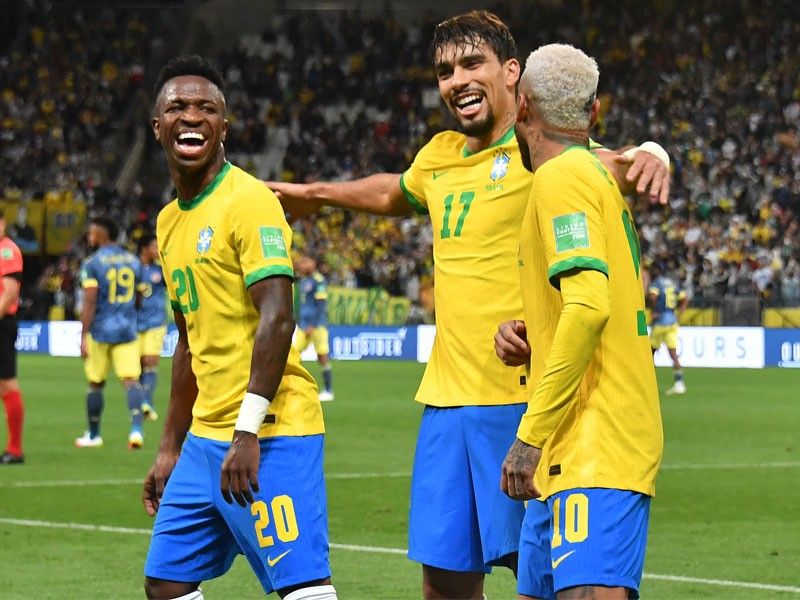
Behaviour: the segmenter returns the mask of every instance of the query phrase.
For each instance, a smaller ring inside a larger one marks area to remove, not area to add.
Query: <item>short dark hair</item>
[[[144,233],[139,239],[137,243],[137,249],[138,253],[141,253],[143,249],[151,244],[156,238],[155,234],[149,233]]]
[[[119,235],[119,226],[113,219],[107,216],[95,216],[90,221],[91,224],[104,228],[107,232],[110,240],[116,242]]]
[[[176,77],[183,76],[197,76],[205,78],[218,87],[220,91],[224,94],[224,80],[220,72],[212,66],[208,60],[198,55],[181,55],[171,59],[164,64],[160,71],[154,87],[155,96],[157,97],[166,82]]]
[[[477,46],[485,42],[494,52],[502,64],[512,58],[516,58],[517,50],[515,41],[507,25],[495,14],[485,10],[474,10],[443,21],[435,27],[430,49],[431,58],[435,60],[436,52],[449,44],[455,44],[459,47]]]

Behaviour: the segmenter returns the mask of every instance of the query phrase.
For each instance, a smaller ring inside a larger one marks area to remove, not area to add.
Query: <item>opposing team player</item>
[[[324,388],[319,394],[319,400],[324,401],[330,401],[334,399],[332,380],[332,368],[329,357],[329,333],[327,327],[327,283],[324,277],[317,269],[316,261],[310,256],[304,254],[298,262],[297,269],[300,276],[295,285],[298,293],[298,330],[295,336],[294,345],[301,354],[309,345],[313,343],[323,375]]]
[[[158,262],[158,245],[155,235],[145,233],[138,241],[138,254],[142,267],[142,281],[137,316],[137,327],[140,353],[141,373],[140,380],[144,393],[144,401],[141,407],[146,420],[157,421],[158,415],[154,407],[154,393],[157,381],[158,365],[166,332],[166,287],[161,266]]]
[[[502,495],[495,479],[528,401],[525,369],[506,369],[491,348],[498,322],[523,318],[517,257],[519,229],[530,191],[531,175],[522,166],[514,132],[516,89],[520,71],[513,36],[499,17],[485,11],[474,11],[443,21],[434,31],[433,56],[441,96],[458,123],[460,132],[450,131],[439,134],[421,149],[405,174],[379,174],[351,182],[300,184],[272,183],[290,213],[301,217],[324,204],[385,215],[406,215],[414,209],[431,217],[434,235],[436,338],[416,399],[425,406],[418,438],[412,478],[408,557],[423,564],[423,595],[427,598],[481,598],[484,576],[496,564],[515,569],[523,506]],[[654,198],[666,199],[669,172],[660,160],[646,152],[638,152],[628,174],[640,193],[649,188]],[[601,158],[616,174],[627,158],[605,151]]]
[[[158,79],[153,132],[164,150],[178,198],[162,210],[156,223],[160,254],[179,337],[173,360],[172,385],[161,446],[144,485],[143,502],[149,515],[157,514],[145,569],[148,598],[202,599],[198,582],[225,574],[237,554],[244,553],[267,594],[276,591],[285,600],[335,600],[336,592],[330,584],[326,500],[323,472],[323,420],[315,383],[290,345],[294,327],[292,293],[291,232],[278,201],[262,183],[226,161],[223,146],[227,129],[222,78],[203,58],[195,56],[175,58],[164,66]]]
[[[666,345],[668,352],[673,364],[674,385],[666,390],[666,394],[684,394],[686,390],[682,369],[677,351],[679,318],[688,304],[688,298],[686,294],[658,263],[651,267],[652,282],[648,290],[648,298],[651,309],[651,332],[650,337],[652,352],[656,352],[662,344]]]
[[[6,223],[2,210],[0,210],[0,393],[5,407],[8,430],[8,437],[6,449],[0,457],[0,465],[24,464],[22,441],[24,414],[24,406],[17,378],[17,351],[15,346],[17,337],[17,314],[23,268],[23,259],[19,248],[13,240],[6,235]]]
[[[81,315],[82,331],[80,349],[89,386],[87,401],[88,431],[75,440],[75,446],[81,448],[99,447],[103,445],[100,428],[104,402],[103,391],[111,364],[125,389],[131,422],[128,445],[132,450],[143,446],[142,416],[143,391],[139,382],[140,370],[139,350],[136,331],[136,293],[141,277],[141,264],[135,256],[116,243],[119,232],[118,225],[111,218],[99,216],[91,219],[88,231],[88,245],[98,249],[84,261],[81,271],[81,285],[85,294]]]
[[[522,225],[519,255],[525,322],[503,323],[495,339],[498,356],[509,365],[530,364],[531,400],[502,468],[501,487],[514,499],[541,498],[549,510],[543,514],[541,501],[529,501],[520,545],[518,590],[526,597],[593,598],[621,599],[636,596],[643,569],[650,503],[663,446],[661,420],[655,377],[648,342],[638,240],[631,214],[614,178],[589,150],[589,129],[600,111],[596,93],[599,73],[595,61],[571,46],[556,44],[541,47],[529,56],[521,81],[516,133],[524,166],[534,172],[530,201]]]
[[[405,174],[379,174],[351,182],[300,184],[272,183],[290,213],[300,216],[324,204],[385,215],[406,215],[414,209],[431,217],[434,235],[436,339],[415,400],[425,405],[418,438],[412,477],[408,557],[423,564],[423,595],[427,598],[481,598],[484,576],[496,564],[515,569],[523,506],[502,495],[495,479],[528,401],[525,369],[506,369],[492,350],[491,340],[499,322],[523,317],[516,258],[519,228],[530,191],[531,175],[522,166],[514,133],[516,89],[520,71],[515,44],[508,27],[496,16],[486,11],[474,11],[445,20],[435,29],[432,47],[440,94],[461,130],[440,133],[421,149]],[[668,171],[658,158],[640,151],[627,174],[638,181],[637,189],[666,199]],[[602,158],[616,174],[627,159],[606,151]]]

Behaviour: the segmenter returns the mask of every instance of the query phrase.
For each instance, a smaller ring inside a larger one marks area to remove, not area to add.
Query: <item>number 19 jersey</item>
[[[252,353],[259,316],[246,288],[270,276],[294,277],[290,255],[291,232],[277,198],[260,181],[226,162],[216,177],[196,198],[187,202],[176,200],[164,207],[158,217],[157,232],[162,264],[172,309],[184,315],[192,358],[192,368],[199,390],[193,409],[192,434],[229,443],[250,376]],[[323,421],[315,381],[301,365],[298,351],[290,348],[281,383],[271,403],[266,423],[259,432],[259,437],[310,435],[324,433]]]
[[[513,128],[492,146],[476,153],[467,151],[465,135],[453,131],[441,132],[419,151],[412,165],[401,177],[401,186],[409,202],[421,213],[430,215],[433,228],[433,250],[435,266],[434,296],[437,328],[432,353],[416,397],[423,404],[440,407],[476,405],[503,405],[527,402],[524,368],[508,368],[498,359],[494,351],[493,338],[499,324],[504,321],[523,318],[519,273],[516,261],[520,228],[530,192],[531,174],[523,168]]]

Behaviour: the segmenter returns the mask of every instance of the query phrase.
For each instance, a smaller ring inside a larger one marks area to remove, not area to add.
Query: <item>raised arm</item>
[[[665,150],[657,143],[648,141],[639,146],[623,148],[618,150],[598,149],[594,151],[596,155],[616,180],[623,194],[643,194],[647,191],[651,202],[665,205],[668,201],[670,182],[669,158]]]
[[[312,214],[324,206],[331,206],[386,216],[398,216],[410,213],[412,209],[401,187],[399,174],[376,174],[364,178],[346,182],[318,182],[306,184],[298,184],[278,182],[265,182],[277,196],[291,220]]]
[[[142,499],[145,509],[150,516],[154,516],[158,509],[165,485],[179,457],[182,445],[192,421],[192,411],[198,392],[196,379],[191,367],[192,357],[188,342],[186,323],[183,314],[177,309],[174,313],[175,321],[178,331],[178,339],[173,357],[170,399],[163,432],[157,456],[145,480]]]

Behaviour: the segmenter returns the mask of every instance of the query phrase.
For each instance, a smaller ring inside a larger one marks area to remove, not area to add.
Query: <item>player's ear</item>
[[[518,95],[516,119],[517,123],[523,123],[526,121],[528,114],[528,100],[524,93],[519,93]]]
[[[160,142],[160,136],[159,138],[160,130],[160,123],[158,118],[157,117],[153,117],[151,121],[151,124],[154,136],[156,140],[156,141]]]
[[[519,80],[520,76],[520,64],[516,58],[511,58],[505,63],[506,77],[506,85],[510,87],[516,86]]]
[[[590,111],[590,127],[594,125],[599,117],[601,108],[601,104],[599,99],[595,99],[591,106]]]
[[[221,142],[225,142],[227,133],[229,123],[227,119],[223,119],[221,135]]]

